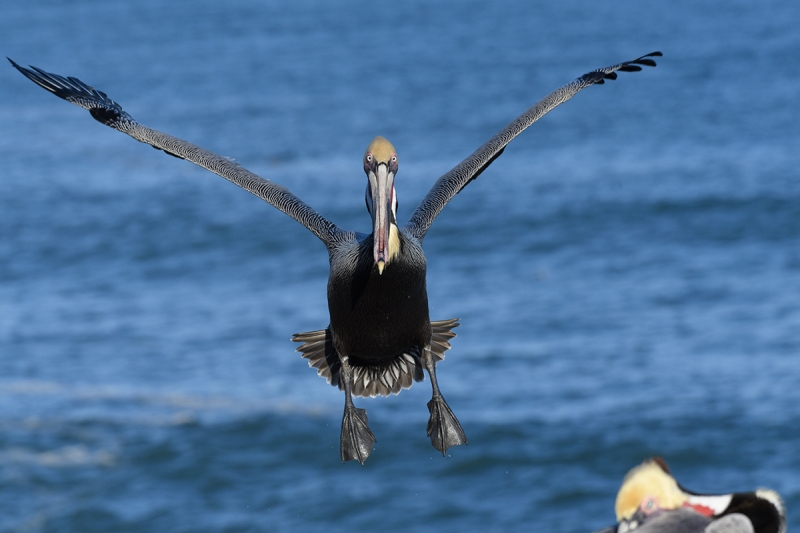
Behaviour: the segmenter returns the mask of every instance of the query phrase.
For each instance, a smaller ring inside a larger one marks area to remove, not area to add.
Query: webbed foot
[[[376,441],[374,435],[368,426],[368,420],[366,410],[354,407],[351,403],[351,405],[346,405],[343,418],[340,442],[340,449],[342,461],[357,460],[363,466],[365,461],[371,453],[373,446]]]
[[[433,446],[445,455],[448,448],[463,444],[467,444],[467,439],[460,424],[444,399],[441,395],[434,395],[427,405],[430,413],[430,417],[427,426],[427,434],[430,438]]]

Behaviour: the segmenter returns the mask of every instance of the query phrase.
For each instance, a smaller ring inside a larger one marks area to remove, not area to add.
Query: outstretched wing
[[[9,59],[12,65],[33,82],[63,99],[89,111],[93,118],[102,123],[178,158],[186,159],[223,177],[264,200],[299,222],[327,244],[333,243],[342,232],[336,225],[326,219],[294,195],[285,187],[256,175],[235,162],[188,142],[145,126],[137,122],[115,102],[105,94],[75,78],[48,73],[38,68],[26,69]]]
[[[656,67],[655,61],[650,58],[662,56],[661,52],[654,52],[630,61],[589,72],[570,83],[552,92],[521,115],[455,167],[438,179],[432,188],[416,209],[404,229],[418,239],[424,238],[431,224],[448,202],[470,182],[478,177],[504,150],[507,144],[527,128],[557,106],[567,101],[584,88],[594,84],[603,84],[605,80],[613,80],[617,78],[616,71],[631,72],[642,70],[642,66]]]

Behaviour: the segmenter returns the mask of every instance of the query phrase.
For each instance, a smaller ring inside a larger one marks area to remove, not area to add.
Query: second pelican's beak
[[[372,205],[374,248],[374,260],[381,275],[389,258],[389,233],[393,215],[392,208],[394,184],[394,174],[388,168],[386,164],[382,163],[377,165],[374,172],[369,172],[369,184],[372,195]]]

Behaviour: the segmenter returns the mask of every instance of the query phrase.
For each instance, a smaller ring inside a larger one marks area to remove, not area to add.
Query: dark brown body
[[[335,347],[340,356],[347,356],[355,366],[381,364],[411,352],[417,353],[430,344],[431,332],[426,285],[426,262],[421,247],[400,231],[400,250],[387,265],[383,273],[379,274],[373,258],[373,239],[372,235],[331,252],[331,272],[328,285],[328,300],[331,330]]]

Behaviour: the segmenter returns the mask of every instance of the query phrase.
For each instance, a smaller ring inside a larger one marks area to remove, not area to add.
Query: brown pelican
[[[327,329],[294,335],[292,340],[303,343],[298,349],[328,382],[345,392],[345,405],[340,442],[342,461],[357,459],[362,465],[371,452],[376,439],[368,426],[366,411],[355,407],[351,396],[389,395],[424,379],[423,367],[429,373],[433,390],[427,432],[433,446],[444,454],[448,448],[467,443],[463,430],[439,390],[434,366],[444,358],[458,320],[430,321],[426,287],[426,259],[421,245],[433,221],[448,202],[500,155],[507,144],[529,126],[586,87],[617,78],[616,71],[629,72],[656,65],[652,58],[662,54],[658,51],[633,60],[589,72],[546,96],[446,174],[439,178],[402,228],[396,220],[397,198],[394,185],[399,166],[396,150],[386,139],[377,136],[369,145],[363,157],[363,169],[367,176],[366,203],[373,222],[373,232],[369,235],[348,231],[325,219],[284,187],[252,173],[235,162],[190,143],[140,124],[105,94],[75,78],[48,73],[35,67],[26,69],[9,60],[26,77],[62,99],[88,110],[94,119],[173,156],[191,161],[225,178],[262,199],[301,223],[326,245],[330,262],[328,293],[330,323]]]
[[[759,489],[753,492],[707,495],[691,492],[681,487],[673,477],[663,459],[656,457],[647,460],[630,471],[626,476],[616,498],[615,508],[618,525],[595,533],[703,533],[785,533],[786,526],[784,506],[779,495],[774,491],[767,489]]]

